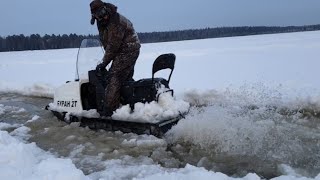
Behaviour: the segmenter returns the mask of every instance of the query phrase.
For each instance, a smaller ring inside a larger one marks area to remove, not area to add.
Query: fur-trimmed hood
[[[92,13],[103,6],[106,8],[107,14],[107,15],[111,17],[112,16],[116,14],[117,12],[117,6],[114,5],[110,3],[106,3],[101,1],[102,0],[95,0],[90,3],[90,9],[92,14],[94,14]],[[91,16],[91,24],[94,25],[94,24],[96,20],[97,19],[93,16]]]

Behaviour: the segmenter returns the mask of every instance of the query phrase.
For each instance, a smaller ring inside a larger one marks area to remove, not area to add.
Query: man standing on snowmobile
[[[105,95],[104,110],[101,114],[101,116],[111,116],[114,110],[118,108],[120,104],[120,88],[124,81],[131,80],[133,76],[135,64],[140,52],[140,42],[131,22],[126,18],[117,12],[117,7],[114,5],[109,3],[105,3],[100,0],[95,0],[90,3],[90,7],[92,16],[91,22],[92,26],[97,20],[97,25],[99,33],[100,39],[105,50],[105,54],[103,58],[103,62],[97,66],[96,70],[100,71],[106,68],[106,67],[112,60],[112,65],[109,71],[110,77],[107,82],[107,86],[105,90]]]

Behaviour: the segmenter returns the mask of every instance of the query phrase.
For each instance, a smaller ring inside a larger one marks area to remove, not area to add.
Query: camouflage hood
[[[104,3],[100,0],[95,0],[90,3],[91,14],[92,13],[97,9],[102,6],[105,6],[106,7],[107,15],[111,17],[112,16],[116,14],[117,12],[117,6],[114,5],[110,3]],[[94,24],[96,20],[97,19],[93,16],[91,16],[91,24],[94,25]]]
[[[117,14],[117,6],[114,5],[110,3],[104,3],[104,4],[107,9],[108,15],[111,16],[115,14],[116,12]]]

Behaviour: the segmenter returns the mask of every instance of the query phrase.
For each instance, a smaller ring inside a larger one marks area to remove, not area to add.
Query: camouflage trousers
[[[104,109],[108,112],[106,112],[107,115],[111,115],[113,111],[114,111],[119,107],[120,103],[120,89],[123,83],[132,79],[134,72],[134,68],[135,64],[140,52],[138,49],[137,51],[130,53],[124,54],[120,54],[114,58],[113,62],[112,60],[112,65],[109,72],[110,72],[111,77],[109,78],[107,82],[107,86],[105,90],[105,94],[106,100],[104,105]]]

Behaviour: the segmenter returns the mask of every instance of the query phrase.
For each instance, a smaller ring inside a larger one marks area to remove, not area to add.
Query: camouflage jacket
[[[108,64],[113,60],[116,55],[121,54],[125,54],[133,52],[139,50],[141,46],[139,39],[135,31],[131,22],[126,18],[117,12],[117,7],[109,3],[105,3],[109,13],[108,19],[104,20],[98,21],[97,25],[98,27],[100,39],[104,48],[106,52],[104,56],[103,61]]]

